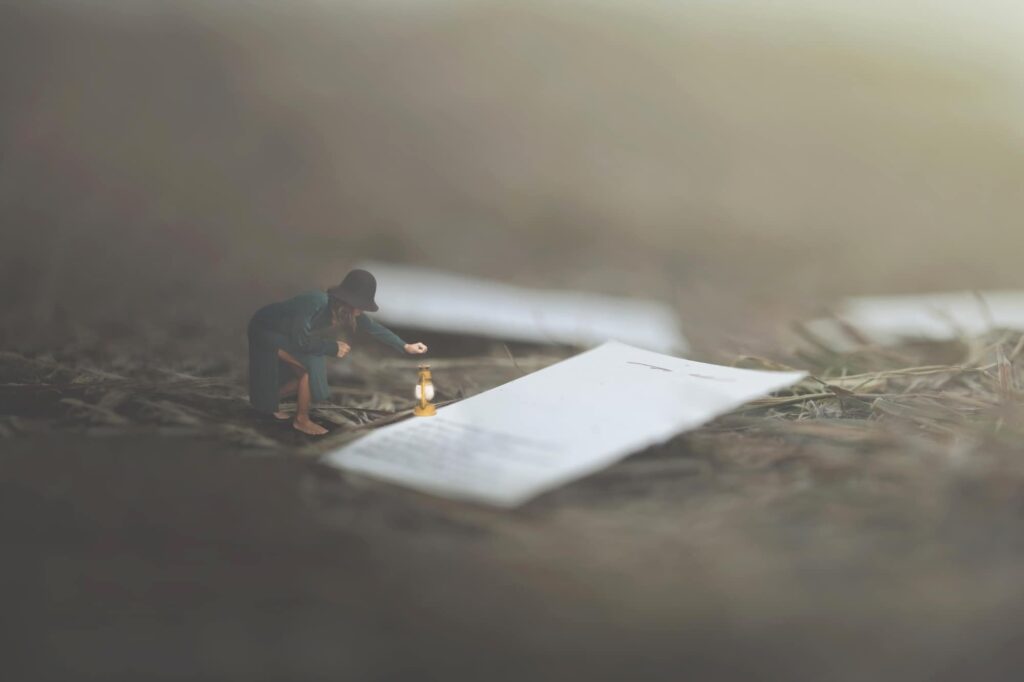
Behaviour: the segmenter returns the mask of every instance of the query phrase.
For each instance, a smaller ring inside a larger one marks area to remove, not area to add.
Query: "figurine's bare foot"
[[[293,426],[295,429],[308,435],[319,436],[328,433],[327,429],[311,421],[308,417],[304,418],[296,417],[293,422]]]
[[[283,411],[278,411],[273,413],[273,417],[278,420],[284,421],[292,419],[291,415]]]

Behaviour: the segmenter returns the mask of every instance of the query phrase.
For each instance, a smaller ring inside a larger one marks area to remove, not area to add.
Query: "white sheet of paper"
[[[847,298],[837,314],[870,341],[882,345],[890,345],[912,339],[944,341],[963,336],[977,336],[995,329],[1024,330],[1024,291],[992,291],[988,292],[958,292],[918,295]],[[850,350],[858,345],[833,319],[812,320],[808,325],[811,331],[825,340],[837,350]]]
[[[373,262],[360,265],[374,274],[378,282],[376,300],[381,310],[374,316],[384,323],[429,330],[478,335],[506,339],[591,347],[612,339],[660,352],[685,352],[689,345],[680,330],[678,317],[670,307],[658,302],[603,296],[579,292],[538,290],[460,276],[434,270]]]
[[[798,382],[806,375],[801,372],[765,372],[703,364],[647,351],[616,342],[609,343],[440,410],[435,417],[414,418],[380,429],[326,456],[326,462],[342,468],[437,495],[512,508],[543,492],[600,469],[624,457],[696,427],[747,402]],[[433,377],[438,384],[445,382],[440,371]]]

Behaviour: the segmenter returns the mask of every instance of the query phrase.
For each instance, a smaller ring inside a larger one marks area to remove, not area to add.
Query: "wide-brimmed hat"
[[[368,271],[360,269],[356,269],[349,272],[340,284],[327,290],[329,295],[339,299],[358,309],[373,312],[379,309],[374,300],[377,286],[375,277]]]

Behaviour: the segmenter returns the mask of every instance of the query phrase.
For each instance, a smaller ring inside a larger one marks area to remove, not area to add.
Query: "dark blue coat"
[[[249,349],[249,381],[250,401],[257,410],[271,412],[278,410],[280,386],[293,378],[293,373],[282,366],[276,352],[281,348],[303,363],[309,373],[311,393],[314,402],[329,398],[325,358],[337,355],[337,337],[320,333],[326,325],[325,317],[329,314],[327,293],[320,291],[302,293],[288,300],[264,306],[253,315],[248,327]],[[404,353],[405,341],[364,313],[356,317],[357,329]]]

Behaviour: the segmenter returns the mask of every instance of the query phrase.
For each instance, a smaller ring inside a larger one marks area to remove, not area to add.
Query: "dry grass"
[[[749,437],[767,433],[779,438],[780,453],[798,444],[802,453],[812,451],[815,443],[888,449],[912,442],[959,461],[975,452],[1013,449],[1024,429],[1024,411],[1021,404],[1023,334],[1003,332],[976,339],[960,339],[946,343],[911,343],[899,348],[862,347],[853,353],[837,353],[820,343],[800,349],[786,363],[755,357],[738,358],[736,366],[774,370],[796,367],[812,371],[807,380],[784,393],[752,402],[699,432],[699,436],[733,431]],[[87,436],[123,433],[212,437],[242,448],[284,448],[312,456],[352,439],[365,430],[408,416],[413,402],[409,392],[417,362],[357,354],[351,366],[333,378],[332,400],[318,407],[314,416],[332,428],[331,436],[313,442],[253,416],[246,403],[243,357],[224,356],[197,367],[168,361],[165,366],[121,356],[83,360],[81,352],[31,357],[11,352],[0,354],[0,435],[17,438],[49,429],[73,430]],[[513,355],[504,344],[493,343],[474,356],[433,359],[441,402],[458,400],[560,360],[567,353],[541,349]]]
[[[903,404],[932,400],[969,413],[1004,408],[1020,398],[1021,370],[1017,362],[1024,348],[1024,334],[1002,331],[980,339],[960,339],[946,343],[910,343],[900,348],[863,347],[851,353],[838,353],[824,347],[798,350],[788,363],[757,357],[739,357],[735,366],[768,370],[804,369],[812,371],[810,378],[786,394],[755,401],[741,411],[766,410],[765,415],[800,420],[821,416],[833,408],[845,417],[864,416],[867,411],[885,411],[887,401],[897,400]],[[230,365],[209,361],[206,374],[188,373],[169,361],[165,367],[123,358],[104,367],[65,355],[62,362],[49,353],[34,357],[12,352],[0,353],[0,385],[9,395],[20,394],[29,397],[44,393],[72,398],[81,393],[97,396],[113,391],[172,396],[184,401],[233,398],[244,401],[243,367],[236,361]],[[568,353],[537,352],[514,358],[504,344],[497,343],[479,355],[431,360],[432,366],[448,380],[449,398],[462,397],[468,388],[471,393],[562,360]],[[350,409],[393,414],[396,405],[409,404],[411,400],[374,386],[392,386],[407,394],[404,379],[415,374],[416,361],[362,356],[342,378],[350,379],[357,374],[370,381],[371,388],[358,388],[344,384],[332,390],[340,405],[325,405],[328,410]],[[920,362],[938,357],[949,359],[940,365]]]
[[[851,353],[838,353],[822,346],[796,354],[813,374],[788,394],[751,402],[742,411],[799,422],[841,419],[846,427],[855,422],[888,424],[945,439],[978,439],[997,435],[1020,428],[1022,369],[1019,362],[1024,345],[1024,334],[1006,331],[993,333],[982,338],[962,338],[944,343],[909,343],[899,348],[882,348],[865,345]],[[755,358],[743,358],[741,365],[775,368],[780,365]],[[942,363],[931,362],[942,357]]]

